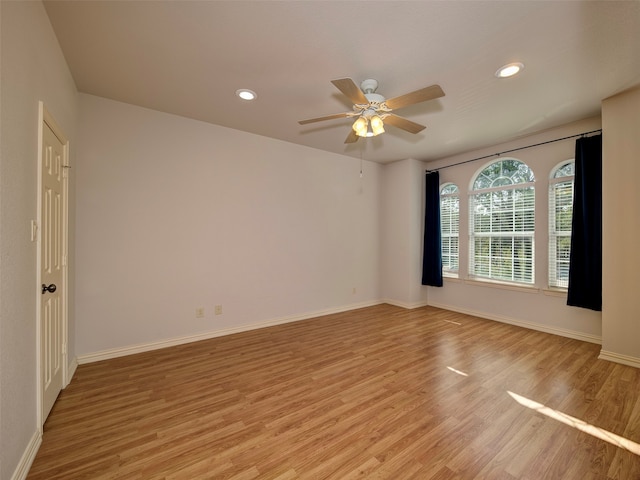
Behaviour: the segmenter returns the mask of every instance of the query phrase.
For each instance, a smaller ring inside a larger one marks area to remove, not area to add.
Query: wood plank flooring
[[[381,304],[373,307],[80,366],[71,384],[63,391],[45,425],[43,442],[28,476],[28,480],[194,479],[438,479],[540,480],[545,479],[640,479],[640,370],[597,359],[600,346],[429,307],[411,310]],[[590,428],[608,442],[583,431]]]

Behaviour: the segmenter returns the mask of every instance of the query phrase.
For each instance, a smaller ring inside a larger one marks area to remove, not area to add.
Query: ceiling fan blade
[[[439,85],[433,85],[416,91],[396,97],[386,100],[385,102],[388,107],[393,110],[401,108],[418,103],[441,97],[445,95],[443,91]]]
[[[425,129],[426,127],[402,117],[396,115],[391,113],[387,116],[383,120],[385,124],[389,124],[402,129],[411,133],[415,134]]]
[[[354,143],[358,141],[359,137],[354,130],[351,130],[344,143],[346,144],[350,143]]]
[[[298,121],[299,124],[302,125],[322,121],[343,118],[345,118],[352,114],[350,113],[352,112],[346,112],[344,113],[334,114],[316,118]]]
[[[361,104],[368,105],[369,102],[361,90],[354,82],[351,78],[345,78],[331,81],[337,88],[355,104]]]

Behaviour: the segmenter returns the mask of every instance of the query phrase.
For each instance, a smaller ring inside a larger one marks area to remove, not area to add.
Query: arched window
[[[575,163],[573,159],[559,163],[551,172],[549,186],[549,287],[566,289],[568,285],[569,261],[570,254],[574,188],[574,171]]]
[[[459,189],[455,184],[449,183],[442,186],[440,192],[441,241],[443,274],[445,276],[458,276],[459,260]]]
[[[504,158],[491,163],[478,173],[473,182],[470,197],[470,243],[470,257],[469,274],[475,278],[530,284],[534,284],[534,255],[535,205],[534,176],[532,170],[524,163],[514,158]]]

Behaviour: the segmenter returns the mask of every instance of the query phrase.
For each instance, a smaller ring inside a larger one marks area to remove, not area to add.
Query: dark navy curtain
[[[424,232],[423,255],[422,284],[425,285],[443,287],[442,268],[441,235],[440,214],[440,196],[439,173],[437,172],[428,172],[426,175],[425,213]]]
[[[602,135],[577,139],[576,143],[575,160],[574,197],[569,275],[567,304],[599,311],[602,311]]]

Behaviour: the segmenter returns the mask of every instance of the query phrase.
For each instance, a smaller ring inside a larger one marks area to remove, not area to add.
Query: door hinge
[[[30,231],[31,237],[31,242],[35,242],[38,238],[38,222],[35,220],[31,220],[31,233]]]
[[[63,255],[62,258],[62,266],[67,266],[67,255]]]

